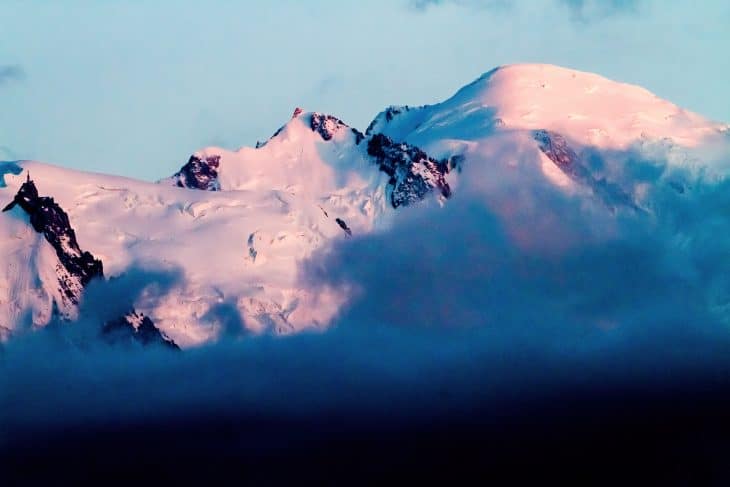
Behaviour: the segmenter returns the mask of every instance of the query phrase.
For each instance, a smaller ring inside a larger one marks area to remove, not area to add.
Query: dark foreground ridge
[[[47,242],[53,247],[60,262],[60,268],[56,268],[62,299],[76,306],[79,304],[84,290],[94,279],[104,278],[103,263],[89,252],[81,250],[67,213],[51,197],[39,196],[38,190],[28,174],[26,182],[22,184],[13,201],[3,208],[3,212],[10,211],[17,205],[28,214],[32,226],[36,232],[43,234]],[[175,349],[179,348],[174,342],[165,337],[148,317],[142,317],[133,310],[126,315],[105,325],[101,332],[108,341],[116,342],[124,334],[129,338],[145,345],[156,343]],[[139,322],[139,326],[135,326],[134,322]]]

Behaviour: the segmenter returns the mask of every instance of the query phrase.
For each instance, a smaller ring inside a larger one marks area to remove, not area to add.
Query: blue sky
[[[348,2],[330,0],[294,1],[94,1],[87,0],[31,1],[4,0],[0,6],[0,159],[32,158],[70,167],[151,179],[167,176],[178,168],[195,149],[212,144],[234,149],[266,138],[289,117],[295,106],[329,112],[362,129],[384,107],[391,104],[422,104],[440,101],[493,66],[517,62],[541,62],[558,64],[645,86],[660,96],[717,120],[730,121],[730,96],[726,93],[730,72],[730,1],[588,0],[540,0],[513,2],[506,0],[380,0]]]

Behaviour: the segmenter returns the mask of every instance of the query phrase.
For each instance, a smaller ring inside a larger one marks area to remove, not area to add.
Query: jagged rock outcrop
[[[176,185],[180,187],[210,191],[220,191],[220,184],[218,180],[218,170],[220,162],[220,156],[216,155],[212,155],[204,157],[199,157],[196,155],[192,155],[187,162],[172,178]]]
[[[366,137],[356,129],[350,127],[341,120],[331,115],[316,112],[311,114],[310,124],[310,128],[321,136],[323,140],[328,141],[332,139],[336,133],[342,130],[350,129],[356,138],[356,144],[358,144]]]
[[[40,197],[36,187],[28,174],[27,182],[23,183],[11,203],[2,209],[7,212],[17,205],[21,207],[29,216],[31,224],[35,231],[43,234],[48,243],[55,249],[58,258],[66,273],[60,284],[62,292],[73,304],[79,304],[80,290],[96,277],[103,277],[103,266],[101,261],[97,259],[90,253],[79,248],[75,233],[71,226],[67,213],[50,197]]]
[[[352,235],[352,231],[349,227],[345,221],[340,218],[336,218],[335,220],[339,227],[345,232],[347,236],[351,237]]]
[[[390,202],[393,207],[406,206],[422,199],[432,190],[438,190],[443,198],[451,197],[451,190],[445,177],[449,170],[449,165],[447,161],[438,161],[430,157],[423,151],[417,147],[403,142],[399,143],[382,134],[374,134],[368,142],[367,152],[378,163],[380,170],[389,175]]]
[[[44,235],[46,241],[53,247],[60,263],[60,267],[56,269],[62,299],[75,306],[79,305],[84,289],[95,279],[104,278],[103,263],[89,252],[81,250],[67,213],[51,197],[39,196],[37,188],[28,173],[27,180],[22,185],[12,201],[3,208],[3,212],[10,211],[17,205],[28,214],[31,224],[35,231]],[[103,326],[102,333],[105,339],[109,339],[109,333],[113,332],[115,342],[122,333],[136,341],[145,345],[153,343],[161,344],[171,348],[178,348],[176,344],[164,336],[151,320],[131,310],[129,313]]]
[[[139,343],[144,346],[155,345],[162,346],[170,349],[179,350],[179,346],[175,342],[163,335],[150,318],[134,311],[124,316],[106,323],[102,329],[102,333],[105,341],[114,345]]]
[[[464,156],[456,155],[443,160],[437,160],[428,156],[424,151],[413,145],[403,142],[397,142],[382,133],[366,135],[334,116],[318,112],[305,113],[301,108],[295,108],[291,119],[300,122],[294,125],[290,122],[283,126],[265,143],[257,142],[256,148],[261,149],[290,126],[296,132],[301,122],[325,142],[336,141],[345,133],[354,135],[355,147],[347,145],[338,148],[338,157],[343,158],[351,157],[353,160],[374,159],[379,170],[390,176],[389,182],[386,188],[388,198],[392,207],[406,206],[422,199],[433,190],[437,190],[441,197],[450,198],[451,190],[445,176],[453,169],[459,169]],[[218,191],[222,189],[218,177],[218,170],[221,163],[221,155],[212,155],[204,156],[199,153],[192,156],[188,162],[178,173],[162,181],[182,187],[211,191]],[[412,110],[407,107],[391,107],[379,115],[378,120],[388,121],[397,115]],[[367,129],[372,132],[373,124]],[[295,135],[290,141],[298,140]],[[342,140],[353,140],[346,137]]]

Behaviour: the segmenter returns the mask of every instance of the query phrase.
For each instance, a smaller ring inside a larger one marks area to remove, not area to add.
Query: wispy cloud
[[[512,6],[512,2],[509,0],[410,0],[408,6],[413,10],[420,11],[424,11],[430,8],[450,4],[471,8],[488,9],[507,9]]]
[[[13,81],[19,81],[25,78],[25,72],[20,65],[0,65],[0,84],[2,84]]]
[[[603,19],[617,15],[627,15],[639,13],[642,0],[558,0],[571,11],[572,19],[577,21],[584,22]]]
[[[410,7],[416,10],[422,11],[428,9],[429,7],[441,5],[445,3],[457,3],[452,0],[411,0],[409,4]]]
[[[326,95],[336,90],[342,89],[345,85],[343,76],[334,75],[330,75],[322,78],[316,84],[314,88],[315,93],[319,95]]]
[[[6,160],[17,159],[17,156],[15,152],[9,147],[5,145],[0,145],[0,160]]]
[[[572,21],[587,22],[599,20],[618,15],[639,13],[641,5],[645,0],[545,0],[542,5],[559,6],[568,9]],[[448,5],[454,5],[473,9],[506,11],[521,7],[520,3],[509,0],[410,0],[408,5],[411,10],[423,12],[433,7]],[[533,2],[529,8],[533,8],[538,2]]]

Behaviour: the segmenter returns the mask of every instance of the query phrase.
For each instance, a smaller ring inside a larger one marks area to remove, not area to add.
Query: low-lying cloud
[[[466,167],[459,190],[445,206],[427,203],[398,213],[388,230],[343,240],[308,262],[303,278],[311,288],[336,286],[355,290],[350,304],[328,331],[281,338],[224,334],[219,343],[178,353],[150,348],[120,349],[67,334],[75,325],[67,324],[13,339],[0,351],[0,423],[18,430],[133,422],[162,418],[238,414],[290,417],[314,415],[381,415],[393,418],[459,414],[479,402],[494,403],[508,395],[534,396],[567,384],[670,383],[688,373],[726,374],[730,349],[727,315],[730,300],[730,217],[730,182],[679,168],[665,160],[629,153],[621,155],[634,167],[633,175],[650,182],[644,210],[607,208],[600,200],[566,193],[546,182],[535,163],[526,160],[514,167],[501,159]],[[176,275],[140,273],[110,284],[118,290],[92,289],[86,302],[118,301],[124,309],[137,289],[155,283],[161,294],[176,282]],[[241,326],[225,303],[211,312],[234,328]],[[681,176],[685,186],[681,192],[671,183]]]

